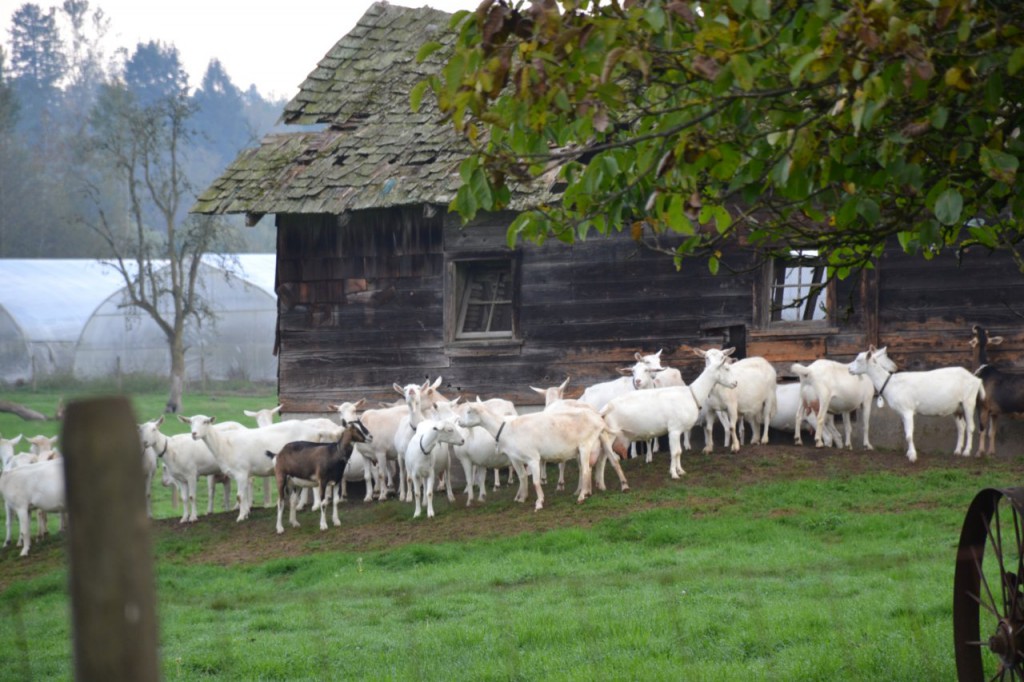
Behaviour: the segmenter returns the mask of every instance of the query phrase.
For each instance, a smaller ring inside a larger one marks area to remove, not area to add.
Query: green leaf
[[[992,179],[1009,184],[1013,184],[1020,160],[1015,156],[1001,151],[983,147],[980,152],[980,164],[983,172]]]
[[[998,242],[992,226],[986,225],[972,225],[968,227],[968,231],[974,239],[975,239],[981,244],[989,248],[997,248]]]
[[[442,43],[435,41],[430,41],[423,44],[417,52],[416,57],[417,62],[421,64],[425,59],[438,50],[443,47]]]
[[[490,184],[485,173],[482,169],[477,168],[473,173],[470,179],[470,187],[475,199],[480,208],[486,210],[491,208],[493,204],[493,196],[491,191]]]
[[[1024,47],[1017,47],[1011,54],[1007,63],[1007,73],[1012,76],[1016,75],[1024,66]]]
[[[718,258],[712,255],[708,259],[708,268],[712,275],[717,275],[719,271],[719,267],[720,263]]]
[[[791,68],[789,74],[790,81],[793,85],[797,85],[801,82],[803,73],[807,66],[813,62],[818,58],[818,54],[815,50],[804,54],[797,60]]]
[[[684,212],[684,202],[682,196],[674,193],[669,200],[667,210],[664,217],[670,229],[674,232],[682,234],[693,235],[694,231],[692,223],[686,216]]]
[[[916,240],[916,235],[914,232],[906,231],[897,232],[897,238],[901,247],[905,252],[909,253]]]
[[[767,21],[771,16],[770,0],[753,0],[751,4],[751,9],[755,18],[762,21]]]
[[[871,199],[866,197],[859,197],[857,203],[857,212],[865,221],[869,226],[873,227],[878,224],[880,217],[880,211],[878,203]]]
[[[730,0],[729,4],[737,15],[742,16],[744,15],[748,7],[748,0]]]
[[[666,23],[666,19],[664,11],[660,6],[655,5],[647,8],[644,14],[644,18],[648,24],[655,32],[659,32],[664,29]]]
[[[754,71],[747,59],[741,54],[735,54],[730,57],[730,65],[737,83],[743,91],[748,91],[752,89],[754,85]]]
[[[963,199],[959,191],[954,188],[948,188],[937,198],[934,212],[939,222],[945,225],[953,225],[959,222],[963,206]]]
[[[416,83],[410,92],[410,106],[413,112],[418,112],[421,105],[423,96],[429,85],[428,81],[424,80]]]

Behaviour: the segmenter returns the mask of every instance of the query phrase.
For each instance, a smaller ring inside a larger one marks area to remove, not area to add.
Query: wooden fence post
[[[68,403],[60,439],[65,464],[66,500],[69,520],[68,551],[76,680],[129,680],[147,682],[159,680],[155,602],[149,523],[146,513],[141,445],[133,412],[128,398],[110,397]]]

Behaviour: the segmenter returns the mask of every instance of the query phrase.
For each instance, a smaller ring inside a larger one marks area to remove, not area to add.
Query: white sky
[[[90,0],[91,8],[102,8],[110,20],[107,48],[125,47],[132,51],[137,43],[152,40],[172,43],[177,47],[192,86],[198,86],[210,60],[218,57],[235,85],[244,90],[254,83],[261,93],[290,99],[308,74],[335,43],[352,29],[373,0],[284,0],[281,4],[248,0]],[[476,8],[480,0],[390,0],[390,4],[411,7],[429,6],[448,12]],[[3,26],[2,42],[8,50],[11,16],[27,0],[0,0],[0,20]],[[44,9],[61,5],[60,0],[31,0]]]

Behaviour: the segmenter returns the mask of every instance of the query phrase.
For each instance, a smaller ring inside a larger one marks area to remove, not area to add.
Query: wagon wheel
[[[1024,488],[986,489],[977,494],[968,509],[961,533],[955,568],[953,611],[956,665],[960,682],[979,680],[1024,680],[1024,513]]]

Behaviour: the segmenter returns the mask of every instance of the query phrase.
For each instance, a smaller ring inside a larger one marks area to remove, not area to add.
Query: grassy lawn
[[[684,454],[687,479],[646,486],[636,459],[625,464],[635,488],[629,493],[599,493],[581,507],[557,492],[539,514],[512,502],[508,488],[490,494],[486,504],[470,509],[441,500],[437,519],[412,521],[410,506],[394,501],[344,507],[342,528],[320,533],[311,517],[281,537],[273,533],[273,510],[258,508],[244,525],[221,513],[184,529],[172,519],[154,523],[161,668],[166,680],[502,679],[532,680],[954,680],[951,620],[952,580],[956,542],[968,503],[981,487],[1017,485],[1024,472],[1021,459],[971,460],[924,454],[920,466],[904,465],[901,453],[876,454],[899,463],[896,471],[846,471],[855,451],[811,463],[811,449],[788,448],[786,460],[761,456],[743,461],[743,467],[762,469],[754,482],[712,473],[728,460]],[[32,575],[4,580],[22,565],[9,549],[0,556],[0,638],[0,669],[5,680],[72,678],[66,571],[58,542],[42,548]],[[272,396],[250,396],[243,400],[186,398],[187,411],[252,409],[273,404]],[[779,477],[784,467],[808,472],[808,477]],[[388,536],[378,543],[355,540],[376,532]],[[160,517],[178,516],[161,506]]]

